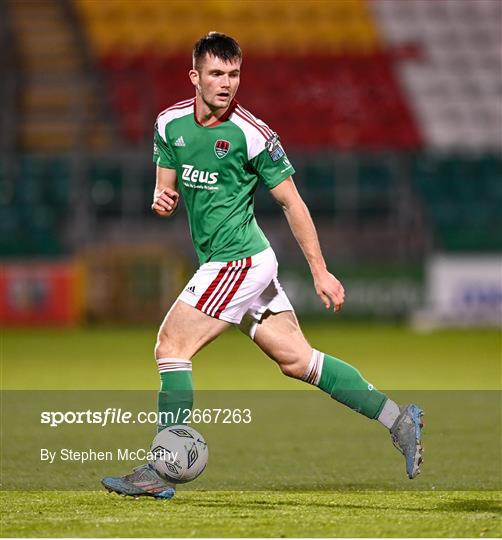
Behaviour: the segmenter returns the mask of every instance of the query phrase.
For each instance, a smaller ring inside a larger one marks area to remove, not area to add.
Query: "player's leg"
[[[191,360],[196,353],[230,327],[230,323],[210,316],[179,299],[169,311],[160,326],[155,347],[155,359],[174,356]]]
[[[335,357],[312,348],[305,338],[293,311],[274,312],[266,311],[260,320],[244,323],[240,328],[247,333],[264,352],[277,363],[284,374],[316,386],[330,395],[334,399],[371,419],[376,419],[390,430],[393,442],[405,456],[408,476],[413,479],[419,472],[422,450],[420,429],[422,412],[416,405],[411,405],[401,410],[398,405],[366,380],[356,368]]]
[[[213,340],[233,323],[239,322],[246,311],[249,300],[259,294],[265,285],[259,279],[265,274],[265,282],[274,275],[277,265],[273,252],[268,249],[255,256],[225,263],[212,262],[203,264],[195,274],[181,293],[177,301],[166,317],[160,328],[155,349],[155,355],[161,378],[161,388],[159,394],[159,430],[176,423],[188,415],[183,412],[192,407],[192,394],[191,359],[203,346]]]
[[[155,349],[155,355],[161,376],[161,388],[158,395],[159,430],[171,425],[184,423],[188,411],[192,409],[193,395],[191,368],[191,360],[198,351],[230,327],[230,323],[210,317],[179,299],[167,314],[160,328]],[[171,499],[175,493],[175,485],[168,482],[159,476],[150,464],[145,464],[126,476],[103,478],[102,482],[106,489],[123,495],[138,496],[148,496],[165,499]]]
[[[335,399],[356,411],[372,419],[378,418],[390,428],[399,414],[399,409],[395,403],[394,416],[388,420],[386,414],[380,417],[388,400],[387,396],[374,388],[369,382],[365,380],[356,368],[333,356],[323,353],[312,348],[304,336],[294,312],[290,311],[275,313],[268,311],[257,325],[254,337],[255,343],[271,358],[277,363],[284,374],[291,377],[303,380],[318,387]]]
[[[193,399],[192,372],[192,358],[197,352],[231,326],[228,322],[213,318],[179,299],[173,306],[166,316],[160,327],[155,348],[155,356],[159,371],[161,382],[158,398],[159,422],[158,427],[159,431],[170,425],[183,424],[192,407]]]

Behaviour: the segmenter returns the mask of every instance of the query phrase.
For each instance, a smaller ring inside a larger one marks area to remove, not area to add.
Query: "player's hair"
[[[211,55],[227,62],[229,62],[237,59],[242,61],[242,52],[239,45],[236,40],[222,33],[212,31],[200,38],[195,45],[193,51],[193,64],[195,69],[200,70],[202,62],[207,54]]]

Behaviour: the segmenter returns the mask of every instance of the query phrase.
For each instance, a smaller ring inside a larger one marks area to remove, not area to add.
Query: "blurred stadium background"
[[[194,93],[187,77],[194,41],[212,29],[235,36],[245,52],[239,101],[276,130],[297,170],[295,180],[313,215],[327,260],[349,291],[343,316],[412,321],[417,324],[500,324],[502,300],[501,266],[502,254],[502,3],[498,0],[297,0],[293,1],[65,0],[5,0],[0,3],[1,74],[0,175],[0,322],[15,325],[69,325],[85,322],[158,322],[196,265],[183,210],[166,222],[150,212],[155,170],[151,162],[153,123],[160,110]],[[279,209],[263,188],[256,195],[256,215],[278,254],[284,284],[301,315],[324,315],[311,287],[306,265]]]
[[[331,351],[355,365],[380,389],[410,391],[427,412],[426,468],[412,493],[404,482],[401,459],[386,440],[387,434],[376,425],[372,453],[381,457],[377,476],[366,471],[368,444],[350,453],[345,442],[363,440],[363,418],[349,417],[355,432],[336,428],[347,411],[333,406],[332,434],[315,447],[326,455],[315,490],[303,491],[313,478],[303,470],[285,491],[216,493],[181,490],[168,509],[140,500],[127,505],[98,491],[0,492],[5,509],[0,528],[6,536],[163,536],[281,536],[500,537],[500,492],[481,491],[500,484],[500,439],[499,405],[501,333],[494,329],[449,330],[422,335],[391,322],[410,322],[416,327],[502,325],[502,0],[0,0],[0,321],[1,333],[0,374],[2,389],[19,390],[23,406],[2,413],[19,429],[5,439],[27,452],[45,438],[18,419],[20,412],[41,406],[52,393],[33,393],[37,389],[157,389],[158,379],[152,356],[155,329],[196,265],[184,211],[165,221],[150,213],[154,179],[152,140],[155,115],[171,104],[194,94],[187,76],[194,42],[211,29],[237,37],[245,54],[238,100],[277,131],[297,171],[296,182],[313,215],[329,265],[347,288],[344,312],[330,319],[314,293],[306,264],[280,210],[264,188],[256,192],[256,215],[279,257],[281,280],[304,322],[305,334],[319,350]],[[231,331],[200,353],[194,373],[196,389],[301,389],[301,383],[285,377],[241,334]],[[221,467],[241,474],[243,462],[238,450],[210,441],[213,478]],[[12,470],[18,480],[18,457],[3,451],[5,481]],[[280,424],[293,434],[299,429],[293,413]],[[68,480],[51,471],[71,489],[83,489],[77,475]],[[81,473],[98,488],[99,472],[87,468]],[[301,430],[303,442],[321,440],[320,433]],[[29,475],[38,471],[37,459],[24,457]],[[234,452],[238,464],[217,459],[225,452]],[[262,449],[263,435],[253,438]]]

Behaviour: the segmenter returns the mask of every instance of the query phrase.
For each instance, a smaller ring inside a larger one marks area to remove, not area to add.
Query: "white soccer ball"
[[[150,463],[161,477],[170,482],[177,483],[185,483],[194,480],[204,471],[208,461],[208,449],[207,444],[201,434],[191,427],[184,425],[175,425],[164,429],[157,434],[152,443],[151,448],[151,458]]]

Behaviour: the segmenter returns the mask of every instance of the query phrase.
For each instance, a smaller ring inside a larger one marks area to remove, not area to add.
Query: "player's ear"
[[[193,69],[192,68],[189,72],[189,76],[192,83],[196,88],[199,88],[199,74],[197,70]]]

